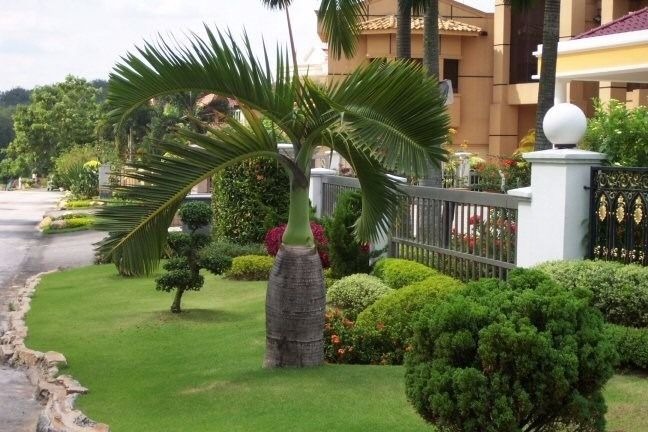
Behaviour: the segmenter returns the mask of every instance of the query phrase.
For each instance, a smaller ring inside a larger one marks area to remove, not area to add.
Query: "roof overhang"
[[[563,41],[558,43],[558,55],[556,73],[556,79],[562,81],[609,81],[643,83],[648,83],[648,29],[636,31]],[[542,45],[538,45],[538,50],[534,54],[538,59],[538,70],[541,70],[542,50]]]

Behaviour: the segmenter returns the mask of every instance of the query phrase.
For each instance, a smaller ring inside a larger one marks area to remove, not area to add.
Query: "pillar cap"
[[[598,164],[607,158],[606,154],[591,151],[576,149],[552,149],[548,150],[538,151],[523,154],[523,158],[531,163],[542,164],[557,164],[561,165],[570,164]]]
[[[311,171],[311,177],[326,176],[334,175],[338,172],[336,170],[324,168],[312,168]]]

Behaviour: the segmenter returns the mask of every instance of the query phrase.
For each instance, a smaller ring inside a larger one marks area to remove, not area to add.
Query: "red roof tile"
[[[580,39],[599,36],[623,33],[648,29],[648,6],[642,9],[631,13],[598,27],[583,33],[573,38],[574,39]]]

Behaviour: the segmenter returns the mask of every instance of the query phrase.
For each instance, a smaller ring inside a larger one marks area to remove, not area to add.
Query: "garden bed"
[[[27,322],[29,329],[28,346],[43,351],[55,350],[65,354],[70,366],[61,373],[71,374],[91,391],[78,400],[79,407],[92,419],[109,424],[113,431],[201,430],[254,431],[278,430],[287,431],[428,431],[433,429],[420,419],[404,398],[403,367],[330,365],[312,369],[265,370],[261,367],[264,348],[264,318],[265,282],[233,282],[207,275],[204,290],[188,293],[183,300],[185,312],[177,316],[168,312],[171,295],[155,291],[153,278],[119,279],[112,264],[63,272],[46,276],[35,294]],[[648,431],[648,402],[648,377],[636,375],[615,376],[607,385],[605,393],[608,403],[608,431]]]

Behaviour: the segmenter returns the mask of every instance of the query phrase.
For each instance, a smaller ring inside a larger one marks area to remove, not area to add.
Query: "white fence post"
[[[320,218],[322,215],[323,200],[324,196],[323,192],[323,178],[327,176],[335,175],[336,171],[331,169],[321,168],[313,168],[311,171],[311,175],[309,189],[309,196],[311,203],[315,208],[316,217]]]
[[[586,242],[588,230],[590,172],[592,166],[599,166],[606,156],[602,153],[573,149],[554,149],[523,154],[524,158],[531,163],[531,187],[511,190],[510,195],[530,198],[530,201],[521,202],[518,207],[517,262],[518,267],[530,267],[540,263],[552,260],[583,259],[586,255]]]

